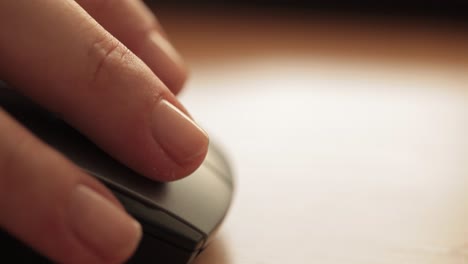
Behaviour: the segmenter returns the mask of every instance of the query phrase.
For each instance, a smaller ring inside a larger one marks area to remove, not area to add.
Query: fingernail
[[[68,214],[71,227],[76,236],[87,246],[91,247],[95,252],[99,256],[106,259],[117,259],[130,256],[136,248],[141,238],[142,234],[141,225],[121,209],[87,186],[82,185],[78,185],[71,194],[71,200]]]
[[[209,139],[207,135],[196,123],[177,108],[166,100],[163,99],[158,102],[153,111],[153,120],[152,127],[153,137],[174,160],[178,164],[182,165],[193,160],[203,154],[207,151]]]

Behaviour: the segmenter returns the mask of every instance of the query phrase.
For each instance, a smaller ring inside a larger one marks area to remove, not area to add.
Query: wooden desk
[[[253,264],[268,263],[373,264],[378,263],[445,264],[466,263],[468,259],[468,91],[467,87],[468,35],[462,28],[415,22],[356,19],[323,16],[306,19],[277,14],[206,13],[158,9],[157,13],[174,42],[191,65],[192,76],[181,98],[201,124],[210,132],[212,139],[224,145],[238,177],[236,195],[232,209],[213,244],[201,255],[196,264],[226,263]]]

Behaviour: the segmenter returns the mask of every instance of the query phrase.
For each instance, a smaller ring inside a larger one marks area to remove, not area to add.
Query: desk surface
[[[468,93],[467,85],[468,35],[462,28],[427,23],[357,19],[322,16],[306,19],[279,14],[204,13],[175,10],[155,9],[170,36],[192,68],[192,76],[181,98],[197,119],[226,150],[231,159],[238,181],[233,207],[213,244],[199,258],[195,264],[226,263],[292,263],[351,264],[380,263],[445,264],[466,263],[468,259]]]

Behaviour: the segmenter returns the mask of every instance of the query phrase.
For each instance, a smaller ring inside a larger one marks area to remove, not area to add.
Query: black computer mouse
[[[190,263],[210,242],[226,216],[233,198],[234,183],[231,170],[227,161],[221,151],[214,144],[210,145],[207,157],[198,170],[184,179],[168,183],[155,182],[140,175],[113,159],[84,136],[57,117],[43,109],[2,82],[0,82],[0,106],[45,142],[62,153],[91,175],[103,182],[121,202],[127,211],[141,223],[143,230],[143,238],[136,252],[127,263]],[[0,231],[0,244],[2,248],[2,258],[13,257],[15,263],[49,263],[49,261],[3,231]]]

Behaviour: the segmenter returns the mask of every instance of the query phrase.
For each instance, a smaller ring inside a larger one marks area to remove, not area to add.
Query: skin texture
[[[47,0],[39,1],[18,0],[0,2],[0,78],[51,111],[82,132],[108,153],[146,177],[161,181],[172,181],[186,176],[198,167],[206,155],[209,137],[193,120],[174,95],[181,90],[187,77],[187,70],[182,60],[170,43],[157,20],[140,0],[60,0]],[[141,226],[126,213],[118,202],[102,184],[85,174],[72,163],[37,139],[0,109],[0,227],[55,261],[62,263],[122,263],[133,253],[141,237]]]

